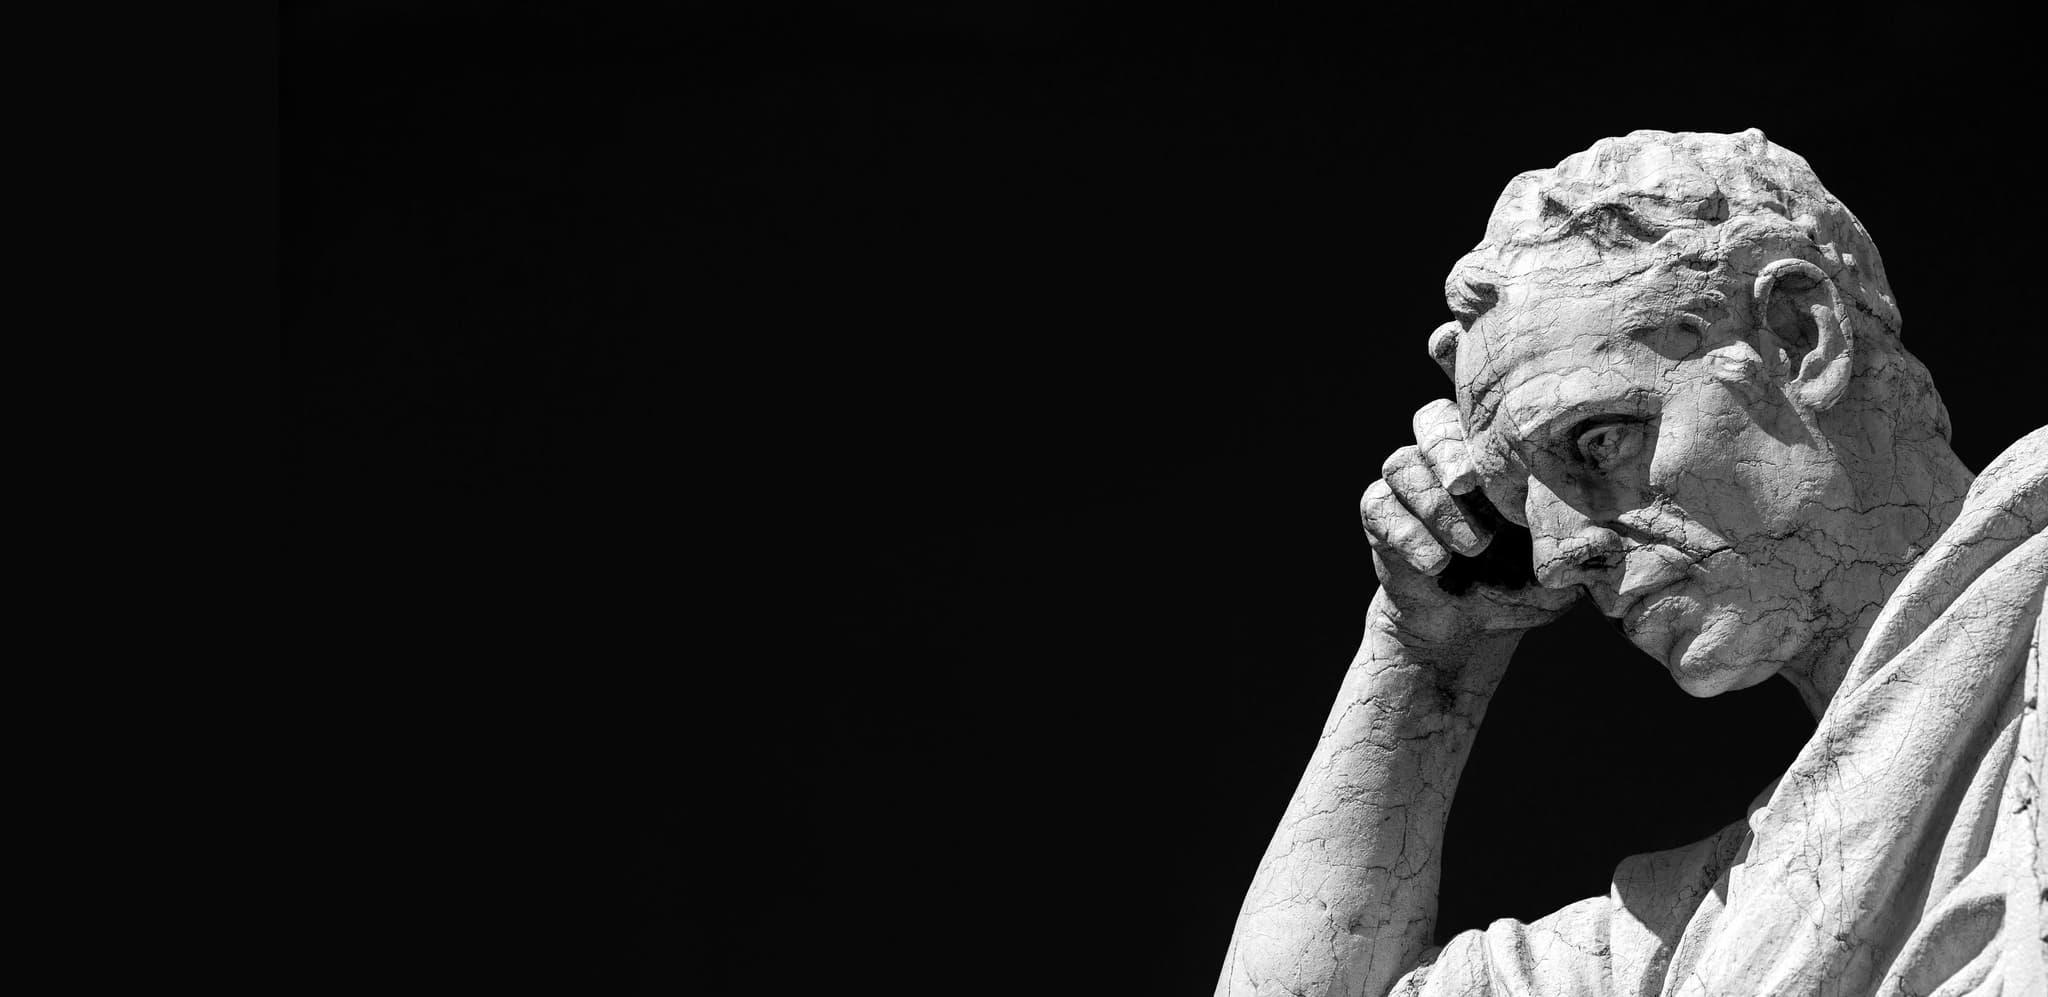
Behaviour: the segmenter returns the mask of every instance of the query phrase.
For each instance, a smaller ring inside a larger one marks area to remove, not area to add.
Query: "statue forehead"
[[[1531,377],[1567,372],[1606,370],[1617,365],[1621,351],[1636,344],[1631,331],[1665,324],[1674,313],[1700,303],[1683,287],[1648,273],[1630,277],[1571,281],[1524,281],[1502,287],[1496,303],[1459,336],[1455,364],[1458,402],[1470,429],[1483,430],[1490,425],[1505,394]]]

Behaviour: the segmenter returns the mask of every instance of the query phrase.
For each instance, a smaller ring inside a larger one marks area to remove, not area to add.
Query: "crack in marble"
[[[1424,404],[1359,507],[1380,581],[1360,649],[1248,894],[1216,991],[1220,995],[1667,994],[1671,995],[2048,993],[2048,871],[2038,797],[2045,751],[2038,698],[2048,546],[2048,429],[2035,429],[1974,478],[1948,447],[1949,421],[1929,374],[1904,347],[1901,318],[1874,242],[1802,159],[1753,130],[1735,135],[1638,131],[1515,178],[1498,200],[1481,243],[1454,267],[1444,293],[1455,318],[1427,335],[1427,353],[1453,380],[1454,396]],[[1623,861],[1610,891],[1528,924],[1505,919],[1431,947],[1443,832],[1466,755],[1521,635],[1556,618],[1589,598],[1687,691],[1705,697],[1781,676],[1797,687],[1819,725],[1797,760],[1741,817],[1702,843]],[[1495,562],[1521,537],[1527,564]]]

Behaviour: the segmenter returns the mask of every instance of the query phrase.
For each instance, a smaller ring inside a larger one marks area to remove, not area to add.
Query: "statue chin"
[[[1808,625],[1801,623],[1799,611],[1790,607],[1757,615],[1735,605],[1699,607],[1699,611],[1681,616],[1667,632],[1656,636],[1666,643],[1656,649],[1637,642],[1664,664],[1676,683],[1689,695],[1705,698],[1754,686],[1772,677],[1803,650],[1809,639]]]

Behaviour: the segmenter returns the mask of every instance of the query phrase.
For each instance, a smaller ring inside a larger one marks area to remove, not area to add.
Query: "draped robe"
[[[1617,867],[1610,891],[1528,924],[1507,920],[1460,934],[1395,986],[1396,995],[1668,995],[1674,997],[2048,995],[2048,860],[2040,795],[2048,747],[2040,711],[2048,554],[2048,426],[2024,437],[1975,480],[1958,518],[1893,591],[1811,738],[1786,773],[1759,797],[1745,818],[1693,846],[1627,858]]]

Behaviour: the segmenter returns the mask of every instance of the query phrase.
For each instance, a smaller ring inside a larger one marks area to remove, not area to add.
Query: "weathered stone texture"
[[[1455,265],[1445,290],[1454,318],[1428,336],[1427,351],[1452,378],[1455,396],[1426,404],[1360,504],[1381,583],[1358,655],[1248,894],[1217,989],[1219,995],[1423,994],[1928,995],[2048,993],[2040,689],[2048,552],[2048,428],[2031,431],[1974,478],[1948,447],[1949,422],[1926,369],[1910,355],[1876,245],[1801,159],[1753,130],[1736,135],[1637,131],[1513,180],[1497,202],[1481,244]],[[1694,846],[1624,861],[1609,891],[1529,924],[1503,920],[1430,952],[1443,827],[1467,751],[1520,635],[1553,619],[1588,598],[1689,692],[1706,697],[1780,676],[1795,684],[1819,725],[1792,767],[1723,832]]]

